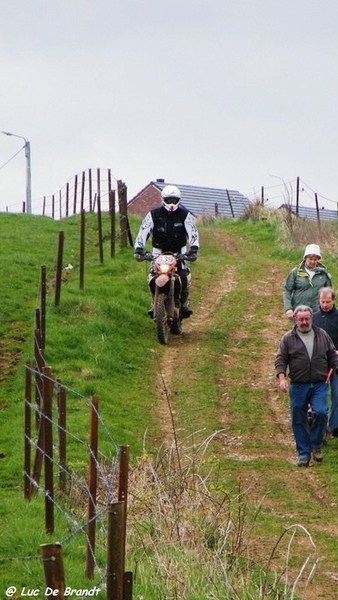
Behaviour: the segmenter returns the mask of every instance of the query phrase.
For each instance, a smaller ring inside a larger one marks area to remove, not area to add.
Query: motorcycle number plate
[[[171,265],[171,264],[175,263],[176,260],[174,256],[170,255],[161,255],[156,258],[156,263],[160,265],[165,264]]]

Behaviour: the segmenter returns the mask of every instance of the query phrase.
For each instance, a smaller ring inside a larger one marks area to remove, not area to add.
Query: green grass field
[[[40,301],[40,269],[46,266],[47,288],[45,362],[68,391],[67,426],[85,443],[69,443],[68,468],[86,481],[90,396],[97,395],[103,427],[99,445],[104,460],[112,460],[119,445],[130,446],[130,494],[128,512],[127,568],[134,573],[134,598],[148,600],[205,600],[268,598],[334,598],[338,553],[336,549],[338,482],[335,441],[325,449],[325,459],[319,469],[309,469],[302,481],[292,463],[294,451],[289,433],[287,398],[280,398],[273,377],[273,362],[278,340],[287,327],[281,304],[281,284],[289,269],[297,263],[310,234],[320,243],[334,280],[337,251],[331,241],[336,234],[335,225],[328,231],[296,230],[291,237],[282,220],[271,214],[265,219],[210,221],[200,222],[201,254],[193,268],[192,302],[194,310],[183,337],[170,340],[168,348],[157,343],[154,324],[146,315],[150,303],[146,282],[148,265],[135,263],[132,247],[122,249],[117,240],[116,257],[110,259],[108,234],[104,248],[104,263],[99,262],[96,215],[87,215],[84,290],[79,287],[79,218],[73,217],[60,222],[28,215],[0,214],[1,280],[2,318],[0,328],[0,598],[10,585],[43,589],[43,572],[39,556],[41,544],[66,539],[80,518],[87,519],[79,497],[72,497],[57,514],[53,539],[44,532],[44,495],[39,493],[28,502],[23,499],[23,455],[24,363],[32,360],[35,313]],[[66,583],[74,588],[89,588],[93,583],[84,576],[85,537],[82,533],[64,545]],[[62,284],[60,305],[55,308],[53,283],[59,231],[65,231],[64,264],[73,266],[69,279]],[[292,588],[307,556],[307,573],[318,559],[318,585],[306,586],[302,577],[292,593]],[[97,561],[104,572],[106,554],[104,529],[98,532]],[[169,450],[162,446],[165,437],[171,433],[175,442]],[[140,220],[130,217],[134,237]],[[104,215],[104,232],[109,232],[109,220]],[[74,522],[69,522],[63,513],[74,514]],[[160,376],[166,385],[159,391]]]

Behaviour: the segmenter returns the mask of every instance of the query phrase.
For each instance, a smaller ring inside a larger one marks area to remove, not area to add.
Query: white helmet
[[[180,203],[181,196],[181,192],[176,186],[172,185],[166,185],[161,192],[162,204],[169,212],[174,212],[178,207]]]

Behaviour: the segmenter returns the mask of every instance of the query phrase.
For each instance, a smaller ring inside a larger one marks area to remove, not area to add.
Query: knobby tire
[[[155,310],[156,318],[156,324],[158,341],[162,344],[167,344],[169,339],[170,327],[168,323],[168,320],[166,308],[166,294],[158,294],[156,301],[156,312]]]

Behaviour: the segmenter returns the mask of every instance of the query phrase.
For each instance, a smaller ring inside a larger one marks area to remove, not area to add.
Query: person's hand
[[[143,248],[138,247],[135,249],[134,258],[138,261],[143,261],[144,259],[144,252]]]
[[[197,260],[198,256],[198,252],[199,248],[196,246],[192,246],[187,254],[187,257],[189,261],[193,262],[193,261]]]
[[[285,393],[288,389],[288,382],[286,378],[284,376],[283,378],[279,378],[279,386],[281,391]]]
[[[294,313],[292,309],[288,309],[285,313],[285,316],[291,321],[293,319],[293,315]]]

